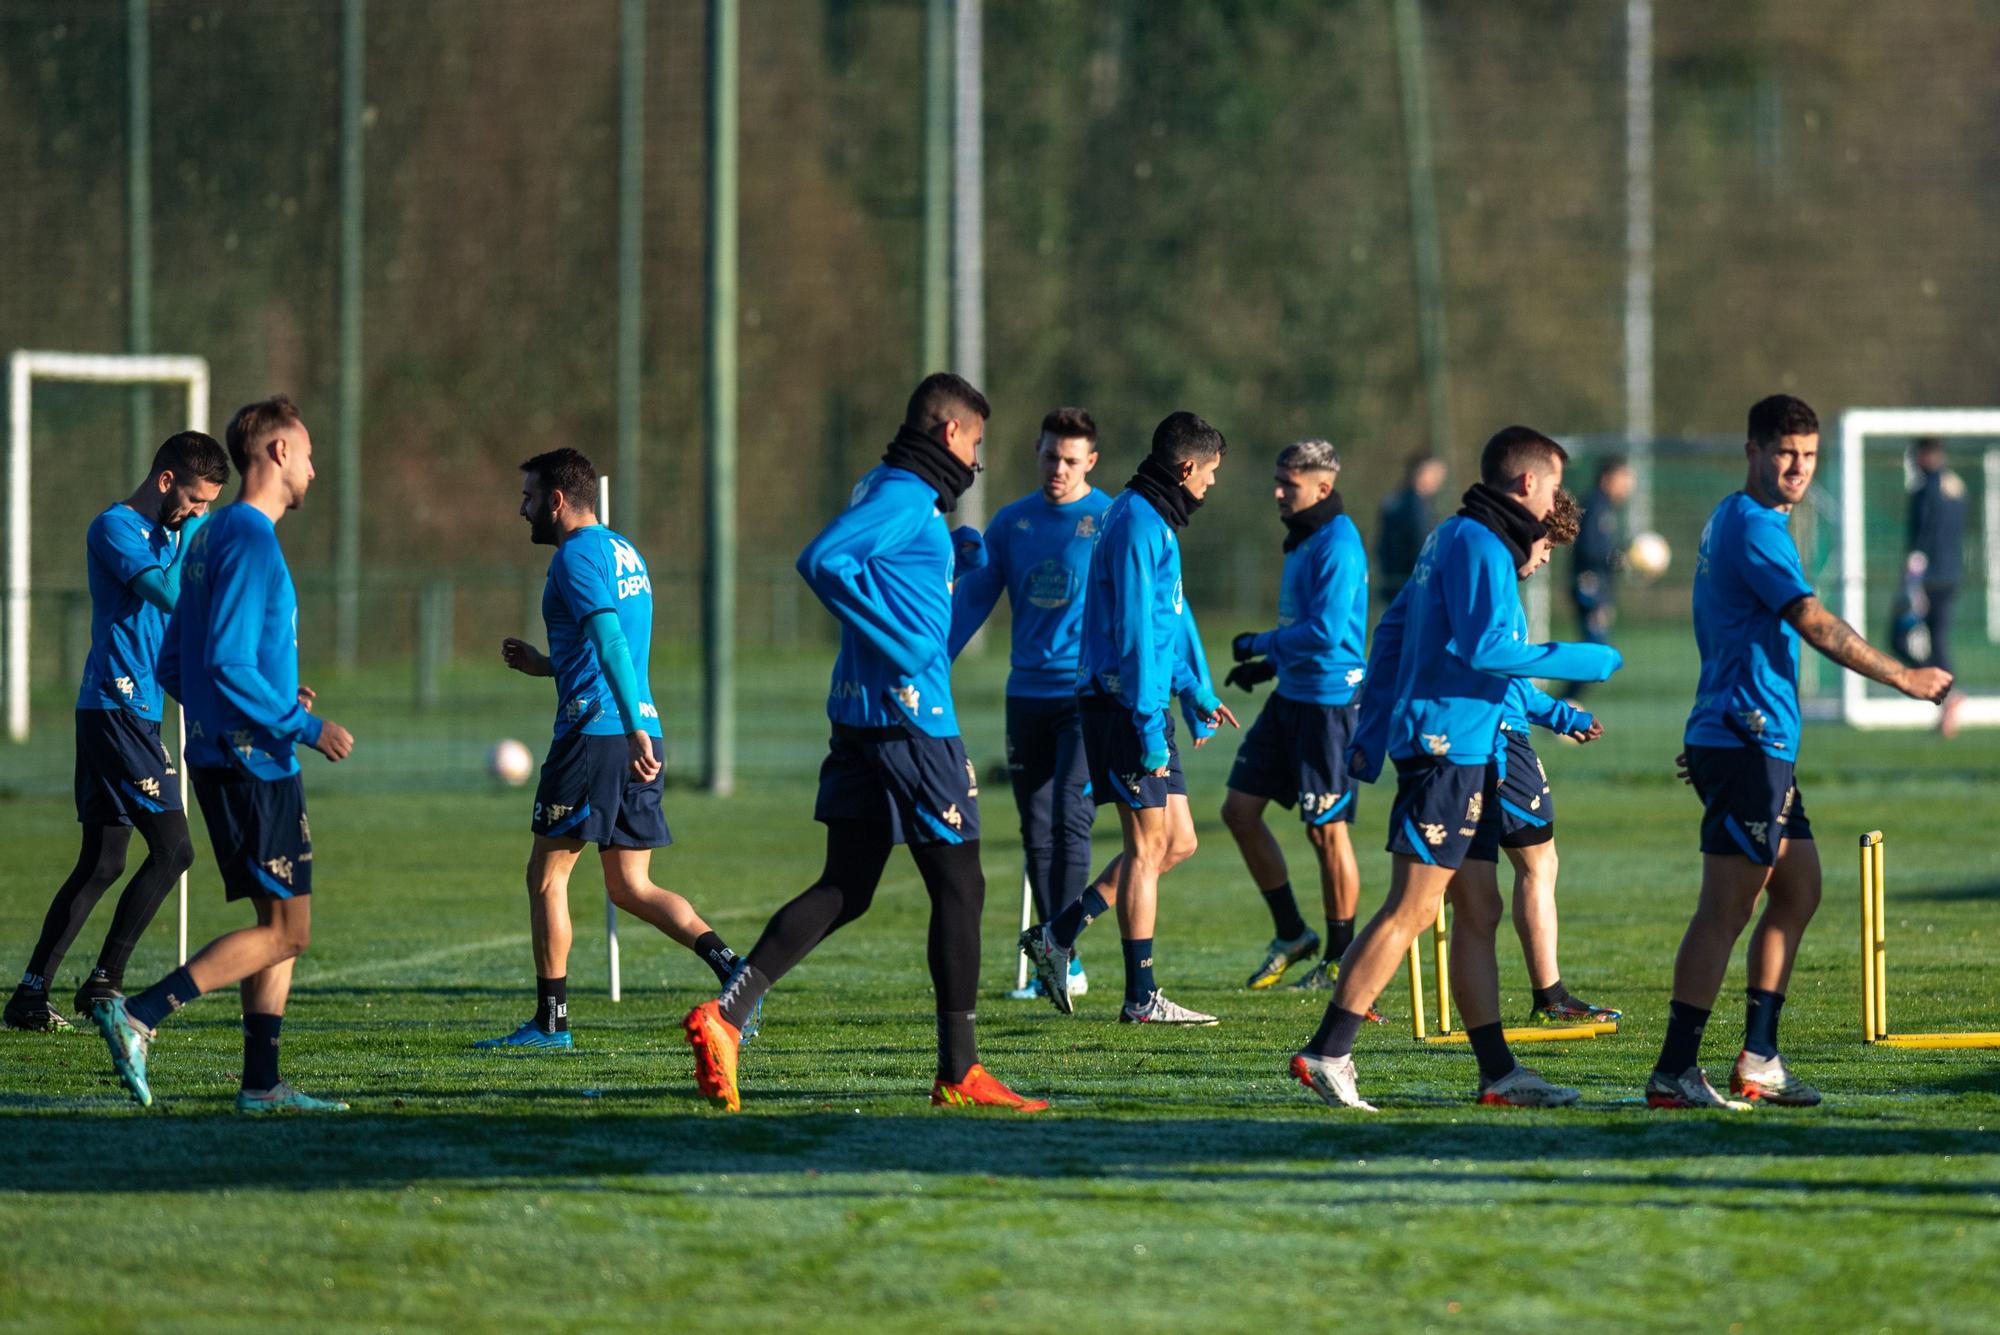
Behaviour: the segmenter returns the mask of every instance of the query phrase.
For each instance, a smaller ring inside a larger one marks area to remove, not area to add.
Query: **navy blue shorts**
[[[1168,795],[1188,793],[1175,738],[1175,727],[1169,710],[1165,732],[1168,755],[1167,775],[1158,776],[1142,769],[1143,752],[1130,708],[1108,695],[1092,695],[1079,698],[1092,795],[1095,806],[1120,801],[1134,810],[1164,808]]]
[[[582,840],[603,847],[646,849],[666,846],[673,841],[661,807],[665,768],[648,783],[633,780],[626,736],[571,733],[555,739],[544,760],[535,796],[531,830],[539,836]],[[653,739],[657,757],[662,741]]]
[[[80,824],[102,826],[132,826],[134,813],[156,813],[183,810],[178,773],[162,741],[161,724],[118,709],[80,709],[75,712],[74,794]]]
[[[1773,757],[1758,747],[1715,747],[1688,745],[1685,749],[1690,778],[1704,806],[1700,845],[1704,854],[1741,855],[1763,866],[1775,865],[1781,839],[1811,840],[1813,836],[1802,798],[1795,785],[1793,763]]]
[[[278,779],[260,779],[229,767],[203,768],[191,769],[192,782],[229,900],[261,897],[287,899],[310,895],[312,886],[312,847],[302,783],[298,774]]]
[[[1312,826],[1354,820],[1359,798],[1348,775],[1346,757],[1359,706],[1301,703],[1273,693],[1240,744],[1227,785],[1232,790],[1272,800],[1289,809],[1296,803],[1303,821]]]
[[[962,844],[980,839],[977,775],[958,737],[934,737],[897,727],[864,728],[835,724],[821,772],[814,816],[823,823],[852,820],[886,824],[894,843],[916,846]]]
[[[1428,756],[1396,760],[1397,793],[1390,817],[1388,851],[1456,870],[1466,861],[1497,862],[1500,839],[1497,762],[1454,764]]]
[[[1501,829],[1500,845],[1504,848],[1525,848],[1552,841],[1555,833],[1555,809],[1545,770],[1526,732],[1503,726],[1500,736],[1503,747],[1498,795],[1500,807]]]

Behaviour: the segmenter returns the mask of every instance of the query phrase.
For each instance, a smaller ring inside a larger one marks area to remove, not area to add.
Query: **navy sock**
[[[241,1086],[246,1091],[265,1091],[275,1088],[279,1082],[279,1056],[282,1015],[247,1013],[243,1016],[244,1050]]]
[[[977,1059],[975,1011],[954,1012],[938,1011],[937,1026],[939,1046],[939,1077],[951,1082],[961,1082]]]
[[[568,1030],[566,991],[566,976],[554,978],[537,978],[538,1000],[535,1022],[543,1032],[551,1034]]]
[[[1673,999],[1670,1003],[1667,1031],[1655,1070],[1675,1078],[1698,1062],[1699,1048],[1711,1012]]]
[[[1323,957],[1327,962],[1338,963],[1353,940],[1355,918],[1330,919],[1326,919],[1327,933],[1324,943]]]
[[[1296,903],[1292,885],[1287,881],[1273,889],[1260,891],[1272,916],[1276,936],[1285,940],[1295,940],[1308,930]]]
[[[1778,1053],[1777,1036],[1780,1015],[1785,998],[1783,994],[1758,988],[1748,988],[1745,1029],[1744,1050],[1763,1058],[1775,1057]]]
[[[1567,990],[1559,977],[1546,988],[1533,988],[1533,1005],[1539,1009],[1546,1009],[1570,1000]]]
[[[703,934],[693,945],[692,949],[714,972],[718,982],[726,982],[729,974],[734,967],[738,957],[724,942],[718,934],[712,930]]]
[[[1477,1061],[1481,1076],[1488,1082],[1496,1081],[1514,1069],[1516,1063],[1506,1042],[1502,1022],[1496,1022],[1467,1029],[1467,1038]]]
[[[1110,907],[1093,884],[1085,890],[1079,899],[1066,908],[1047,926],[1054,943],[1065,950],[1071,949],[1083,930],[1096,918],[1105,913]]]
[[[182,966],[127,1002],[127,1011],[130,1017],[151,1030],[172,1012],[202,995],[186,968]]]
[[[1153,938],[1126,939],[1122,942],[1125,961],[1125,1004],[1136,1006],[1145,1003],[1156,989],[1153,968]]]
[[[1317,1032],[1305,1048],[1308,1053],[1325,1057],[1338,1057],[1350,1054],[1365,1018],[1363,1014],[1341,1009],[1329,1002]]]

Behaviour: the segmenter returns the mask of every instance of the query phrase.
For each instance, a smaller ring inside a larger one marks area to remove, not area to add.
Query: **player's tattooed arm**
[[[1908,668],[1893,656],[1869,644],[1861,634],[1813,597],[1808,595],[1792,601],[1781,613],[1807,642],[1837,664],[1912,697],[1937,702],[1951,690],[1952,674],[1939,668]]]

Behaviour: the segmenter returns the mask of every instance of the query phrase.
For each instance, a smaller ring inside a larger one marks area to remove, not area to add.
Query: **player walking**
[[[1305,922],[1296,904],[1281,848],[1262,816],[1270,800],[1298,809],[1316,857],[1326,926],[1323,957],[1297,986],[1308,989],[1330,989],[1353,933],[1359,895],[1359,874],[1350,834],[1358,800],[1345,765],[1366,664],[1368,582],[1366,550],[1336,488],[1341,460],[1329,441],[1298,440],[1279,453],[1273,491],[1286,533],[1276,629],[1236,635],[1231,645],[1237,664],[1224,680],[1246,690],[1275,677],[1279,684],[1239,746],[1221,813],[1272,916],[1275,936],[1245,986],[1258,990],[1276,985],[1291,965],[1311,957],[1323,941]]]
[[[976,777],[960,739],[949,679],[955,539],[943,517],[972,483],[990,406],[978,390],[957,375],[937,373],[920,382],[883,460],[854,489],[850,503],[802,552],[797,568],[842,628],[828,702],[833,734],[821,774],[815,817],[826,826],[826,862],[817,882],[778,911],[720,999],[696,1006],[684,1020],[701,1092],[730,1112],[740,1108],[737,1062],[742,1033],[765,992],[832,933],[867,912],[894,845],[907,844],[932,903],[928,955],[937,1011],[939,1061],[931,1102],[941,1106],[987,1105],[1034,1113],[1049,1106],[1011,1091],[977,1061],[975,1014],[983,883]]]
[[[998,510],[984,534],[985,562],[956,582],[950,648],[954,659],[990,614],[1004,589],[1011,607],[1011,668],[1006,693],[1006,741],[1009,767],[1037,924],[1046,923],[1081,896],[1088,878],[1093,813],[1076,689],[1085,579],[1110,496],[1088,483],[1097,459],[1095,422],[1085,410],[1065,407],[1053,410],[1043,418],[1035,452],[1042,482],[1039,490]],[[1088,987],[1079,956],[1070,960],[1070,995],[1082,995]],[[1028,999],[1042,995],[1036,976],[1009,998]]]
[[[4,1009],[4,1024],[13,1030],[56,1031],[69,1023],[49,1002],[49,992],[64,957],[98,900],[124,870],[132,831],[139,830],[148,854],[122,893],[95,968],[75,994],[75,1010],[87,1016],[97,1000],[117,994],[131,953],[176,880],[191,865],[193,853],[176,771],[161,739],[163,701],[155,670],[167,621],[180,591],[181,557],[229,472],[223,446],[201,432],[182,432],[167,439],[156,452],[149,477],[129,497],[100,513],[86,531],[87,574],[92,606],[91,641],[76,705],[75,801],[84,839],[77,863],[52,900],[22,980]]]
[[[662,812],[663,764],[655,749],[663,735],[648,676],[654,593],[645,561],[630,540],[600,524],[597,514],[598,477],[593,464],[577,450],[562,447],[524,461],[520,514],[528,523],[533,544],[555,546],[541,604],[550,653],[511,637],[502,642],[502,661],[527,676],[555,678],[557,702],[554,736],[538,782],[531,828],[534,837],[526,875],[537,989],[536,1015],[508,1034],[473,1044],[481,1049],[566,1050],[573,1046],[567,1011],[566,974],[572,937],[567,885],[585,844],[596,843],[610,901],[697,954],[724,981],[737,958],[684,897],[651,882],[651,851],[673,842]]]
[[[1700,842],[1704,864],[1698,905],[1677,954],[1666,1037],[1645,1092],[1652,1107],[1748,1107],[1715,1091],[1699,1064],[1699,1047],[1734,946],[1763,894],[1764,908],[1750,935],[1744,1042],[1729,1084],[1742,1100],[1801,1106],[1818,1104],[1820,1093],[1791,1074],[1778,1052],[1778,1020],[1801,938],[1820,901],[1822,872],[1794,769],[1801,735],[1797,688],[1799,639],[1844,667],[1917,699],[1939,702],[1951,689],[1952,674],[1939,668],[1906,668],[1821,605],[1806,578],[1788,527],[1790,511],[1805,497],[1818,461],[1819,422],[1809,404],[1782,393],[1760,400],[1748,412],[1746,486],[1717,505],[1702,533],[1693,592],[1693,617],[1702,670],[1678,765],[1705,805]]]
[[[1214,697],[1191,608],[1185,606],[1178,534],[1213,483],[1227,446],[1222,433],[1191,412],[1175,412],[1158,424],[1149,455],[1106,513],[1087,581],[1078,686],[1089,772],[1095,804],[1117,803],[1124,849],[1095,884],[1051,922],[1022,933],[1021,944],[1034,963],[1045,994],[1061,1012],[1072,1013],[1069,964],[1078,934],[1116,902],[1125,960],[1125,992],[1120,1022],[1213,1025],[1217,1018],[1173,1003],[1155,984],[1153,947],[1158,879],[1193,853],[1197,840],[1168,707],[1174,694],[1181,697],[1199,747],[1223,721],[1236,726],[1234,715]]]
[[[212,516],[187,546],[180,598],[166,630],[159,666],[160,684],[183,703],[187,724],[186,760],[229,900],[251,899],[257,924],[220,936],[156,984],[128,998],[116,995],[96,1001],[92,1015],[111,1052],[115,1072],[138,1103],[152,1104],[147,1059],[155,1028],[171,1014],[203,994],[240,982],[245,1038],[238,1111],[344,1110],[348,1105],[295,1091],[279,1074],[280,1032],[296,958],[309,944],[313,851],[296,750],[302,742],[337,762],[351,753],[354,738],[341,726],[308,713],[313,692],[298,685],[297,594],[274,530],[286,513],[300,507],[314,475],[311,439],[293,401],[281,395],[240,408],[226,428],[227,451],[242,480],[238,499]]]
[[[1349,770],[1364,783],[1380,775],[1385,756],[1395,762],[1399,789],[1389,819],[1392,881],[1385,903],[1349,947],[1319,1031],[1291,1061],[1291,1073],[1331,1105],[1368,1109],[1357,1092],[1352,1047],[1367,1010],[1395,973],[1415,936],[1434,922],[1448,890],[1452,901],[1452,989],[1480,1069],[1479,1102],[1552,1107],[1576,1102],[1577,1091],[1553,1086],[1511,1056],[1500,1021],[1495,938],[1502,907],[1497,887],[1499,736],[1509,678],[1537,676],[1603,680],[1621,665],[1617,651],[1606,646],[1527,643],[1522,637],[1517,579],[1553,505],[1567,455],[1553,440],[1525,426],[1496,432],[1481,452],[1481,483],[1466,492],[1461,510],[1428,539],[1410,581],[1376,628]]]

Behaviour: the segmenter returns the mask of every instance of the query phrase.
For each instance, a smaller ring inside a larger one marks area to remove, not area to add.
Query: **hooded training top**
[[[84,667],[75,708],[103,710],[122,709],[146,720],[160,721],[164,700],[156,675],[168,615],[132,588],[133,581],[149,570],[167,570],[179,551],[179,536],[120,501],[95,517],[86,534],[87,578],[91,602],[91,645]]]
[[[615,736],[641,730],[655,738],[663,736],[660,718],[650,687],[650,636],[653,618],[653,591],[645,561],[630,540],[600,524],[575,529],[559,544],[550,562],[541,605],[558,699],[553,735]],[[585,629],[589,617],[608,610],[616,615],[636,680],[640,718],[635,725],[623,719],[597,648]]]
[[[1252,653],[1266,655],[1278,671],[1276,693],[1294,702],[1337,706],[1352,703],[1364,678],[1368,588],[1366,551],[1356,525],[1344,514],[1338,514],[1285,555],[1279,595],[1277,628],[1253,636]]]
[[[1718,747],[1754,746],[1779,759],[1795,762],[1800,738],[1800,717],[1797,693],[1799,635],[1780,614],[1783,608],[1815,591],[1804,574],[1786,515],[1739,491],[1721,501],[1702,531],[1693,589],[1693,622],[1701,663],[1696,699],[1684,732],[1685,744]]]
[[[955,657],[990,614],[1004,588],[1012,610],[1009,697],[1041,699],[1068,698],[1076,692],[1085,581],[1104,515],[1112,503],[1112,496],[1092,487],[1080,498],[1062,505],[1051,504],[1039,490],[998,510],[985,531],[986,564],[959,578],[953,600],[950,652]]]
[[[1077,689],[1080,693],[1099,692],[1113,696],[1129,710],[1144,753],[1164,752],[1168,705],[1173,695],[1184,691],[1197,695],[1212,710],[1213,693],[1190,614],[1185,607],[1179,544],[1173,530],[1146,499],[1130,489],[1120,493],[1106,511],[1086,583]]]
[[[908,726],[934,738],[956,736],[959,730],[950,688],[953,546],[935,487],[910,471],[882,464],[868,472],[853,489],[848,508],[832,520],[799,556],[796,568],[841,627],[840,649],[833,668],[827,711],[833,723],[861,727]]]

